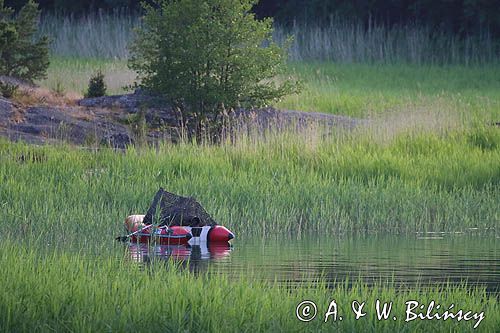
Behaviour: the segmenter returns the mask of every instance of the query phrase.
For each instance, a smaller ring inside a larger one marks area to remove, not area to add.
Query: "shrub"
[[[39,14],[38,5],[31,0],[29,0],[15,17],[13,10],[4,6],[4,0],[0,0],[0,75],[5,75],[20,78],[31,82],[37,79],[45,78],[47,69],[49,64],[48,45],[49,42],[47,37],[42,37],[38,39],[34,37],[37,30],[38,20]]]
[[[215,120],[227,110],[239,107],[261,107],[297,90],[297,83],[279,77],[283,72],[288,47],[280,47],[272,41],[272,19],[258,21],[250,11],[257,0],[155,0],[152,5],[144,5],[145,14],[142,27],[137,30],[137,36],[130,47],[131,53],[129,67],[137,72],[139,81],[136,85],[167,98],[172,105],[180,110],[185,122],[187,114],[194,118],[197,129],[204,120]]]
[[[18,89],[19,86],[17,85],[6,82],[5,83],[0,81],[0,95],[5,98],[9,98],[8,99],[12,98]]]
[[[85,94],[85,98],[92,98],[105,96],[107,88],[105,83],[104,80],[104,74],[100,71],[98,71],[95,75],[90,78],[87,92]]]

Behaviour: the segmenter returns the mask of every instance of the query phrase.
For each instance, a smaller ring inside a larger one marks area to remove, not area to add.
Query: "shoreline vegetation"
[[[362,23],[333,17],[325,27],[309,23],[298,23],[288,27],[276,23],[274,29],[274,40],[283,44],[290,35],[294,38],[289,54],[290,61],[332,61],[338,63],[444,65],[458,64],[470,66],[485,64],[499,63],[500,46],[488,32],[475,36],[460,37],[446,32],[438,32],[417,24],[400,25],[389,28],[372,22],[367,26]],[[129,55],[128,44],[134,36],[134,29],[141,24],[139,16],[122,11],[116,11],[111,13],[101,12],[78,16],[55,14],[46,14],[42,16],[39,33],[48,36],[52,39],[52,55],[61,57],[127,59]]]
[[[350,287],[342,285],[330,289],[323,285],[305,285],[300,288],[288,288],[241,277],[233,282],[222,276],[214,278],[204,274],[196,276],[180,269],[173,263],[154,263],[146,268],[142,268],[117,256],[110,256],[96,260],[90,260],[76,254],[58,252],[41,255],[32,249],[23,249],[8,240],[0,243],[0,263],[3,268],[0,274],[6,292],[0,293],[0,330],[5,331],[28,331],[32,332],[65,331],[71,332],[96,331],[126,331],[149,332],[153,331],[228,332],[250,331],[255,332],[329,332],[333,329],[341,332],[364,331],[391,332],[470,331],[477,324],[477,332],[494,332],[500,324],[498,301],[495,295],[489,295],[481,288],[470,289],[465,286],[440,286],[402,291],[392,288],[390,283],[368,287],[356,282]],[[406,320],[414,316],[407,313],[409,300],[419,302],[428,308],[411,311],[425,316],[430,303],[434,301],[444,309],[430,311],[434,320]],[[296,316],[296,307],[304,300],[314,301],[318,310],[316,318],[309,322],[300,322]],[[447,310],[456,314],[461,312],[483,313],[484,320],[437,319],[436,314],[442,315]],[[376,300],[392,304],[391,317],[387,320],[376,318]],[[363,310],[368,314],[357,321],[351,309],[351,302],[367,302]],[[334,322],[332,314],[324,321],[332,300],[338,304],[338,315],[344,317]]]
[[[369,124],[350,131],[328,131],[314,127],[295,132],[254,134],[242,131],[234,141],[215,145],[197,142],[163,143],[156,147],[132,146],[120,151],[101,147],[77,147],[62,143],[38,146],[0,140],[0,265],[4,291],[0,295],[0,331],[247,331],[382,331],[393,332],[472,331],[474,322],[420,320],[404,323],[404,303],[412,299],[428,305],[432,299],[446,308],[452,304],[461,309],[486,312],[477,332],[494,332],[500,325],[498,294],[488,294],[484,288],[452,285],[400,290],[387,282],[368,287],[359,282],[327,289],[326,281],[287,287],[246,277],[234,281],[225,276],[193,275],[172,264],[155,263],[145,268],[127,260],[112,240],[121,230],[124,217],[142,211],[160,184],[179,194],[196,196],[216,219],[242,237],[281,237],[286,241],[315,231],[334,235],[433,232],[478,232],[499,237],[500,169],[500,83],[499,46],[487,36],[473,40],[458,40],[416,27],[403,27],[390,30],[378,26],[367,32],[355,24],[336,23],[326,28],[296,27],[289,74],[304,81],[303,93],[283,99],[276,108],[320,112],[371,120]],[[127,46],[138,18],[121,14],[81,17],[43,16],[40,31],[54,38],[49,77],[36,83],[75,100],[82,96],[91,75],[102,69],[110,94],[121,94],[136,76],[126,67]],[[366,301],[372,309],[367,317],[356,321],[351,313],[344,321],[324,323],[324,313],[333,298],[347,313],[353,300]],[[321,306],[319,317],[308,324],[297,321],[294,308],[307,298]],[[373,310],[376,299],[393,301],[399,320],[377,320]],[[276,37],[281,39],[284,31],[277,28]]]
[[[83,228],[65,233],[71,237],[89,233],[95,228],[114,231],[116,226],[107,224],[105,220],[120,221],[128,211],[141,211],[137,205],[141,198],[148,198],[158,184],[167,184],[170,190],[199,198],[216,217],[237,234],[262,235],[279,230],[280,234],[298,235],[309,232],[360,233],[373,232],[412,233],[426,231],[463,231],[469,227],[494,232],[497,227],[500,177],[500,136],[496,127],[480,127],[463,130],[448,130],[442,133],[404,131],[389,138],[387,128],[373,133],[340,133],[325,139],[317,129],[299,135],[295,133],[269,134],[265,140],[262,136],[243,134],[235,141],[215,145],[186,143],[161,145],[155,148],[130,147],[122,153],[109,150],[84,151],[63,145],[39,147],[3,142],[0,146],[0,178],[8,180],[3,187],[2,201],[5,206],[2,226],[7,233],[16,234],[18,212],[24,212],[25,221],[61,221],[67,219],[79,221],[76,225],[60,224],[64,229]],[[29,224],[31,233],[52,238],[47,224]],[[103,217],[86,224],[83,217],[88,205],[97,205],[90,210]]]

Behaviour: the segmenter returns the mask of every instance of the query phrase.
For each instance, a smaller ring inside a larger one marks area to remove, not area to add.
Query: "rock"
[[[135,142],[146,142],[152,145],[164,141],[178,142],[182,132],[179,114],[163,99],[139,90],[131,94],[82,99],[78,102],[78,106],[46,106],[24,107],[15,105],[7,99],[0,98],[0,135],[13,140],[22,140],[33,143],[65,141],[80,145],[98,145],[103,144],[122,149]],[[259,132],[264,130],[283,131],[289,129],[302,129],[315,124],[326,128],[325,136],[333,128],[340,128],[349,130],[366,122],[362,120],[336,115],[269,108],[254,110],[237,109],[229,114],[225,121],[228,125],[224,134],[234,133],[240,130],[255,129]],[[144,117],[146,132],[142,133],[141,117]],[[194,130],[191,125],[186,132],[194,136]],[[192,119],[187,119],[187,124],[193,124]]]
[[[1,124],[2,120],[6,120],[11,117],[13,110],[13,104],[8,100],[1,97],[0,98],[0,122]]]
[[[130,113],[138,113],[143,108],[151,108],[153,107],[170,109],[167,102],[163,99],[146,93],[138,89],[134,93],[130,94],[119,95],[98,97],[96,98],[85,98],[79,101],[78,105],[90,108],[119,108],[125,110]]]
[[[329,128],[333,127],[351,130],[363,122],[358,119],[348,117],[314,112],[305,112],[290,110],[280,110],[271,107],[262,109],[254,110],[237,109],[229,118],[238,126],[255,127],[261,129],[273,129],[280,130],[305,128],[312,125],[316,125]]]
[[[239,109],[229,115],[229,120],[236,123],[268,129],[273,128],[283,129],[293,127],[303,127],[314,123],[331,127],[340,127],[346,129],[351,129],[360,124],[359,120],[353,118],[328,114],[311,112],[305,112],[289,110],[279,110],[272,108],[263,108],[265,109],[253,110]],[[137,90],[132,94],[130,94],[83,99],[79,101],[79,105],[89,108],[103,108],[112,109],[116,108],[125,110],[129,113],[136,114],[142,111],[147,123],[155,127],[160,127],[166,125],[173,127],[179,127],[179,116],[172,108],[165,99],[146,93],[141,90]]]
[[[128,134],[123,132],[121,133],[114,133],[103,136],[101,140],[101,145],[107,145],[114,148],[124,149],[129,145],[135,144],[134,143],[134,141],[130,138]]]
[[[132,94],[130,95],[124,95],[108,96],[92,98],[86,98],[79,101],[78,104],[85,107],[92,108],[122,108],[126,110],[131,113],[135,113],[139,106],[141,102]]]
[[[125,126],[102,117],[96,118],[95,121],[87,121],[79,119],[75,116],[77,110],[70,107],[32,107],[27,109],[24,114],[24,122],[9,125],[10,130],[18,139],[24,135],[32,141],[32,136],[40,136],[46,139],[54,139],[69,142],[80,145],[99,143],[106,143],[113,147],[122,148],[133,142]]]

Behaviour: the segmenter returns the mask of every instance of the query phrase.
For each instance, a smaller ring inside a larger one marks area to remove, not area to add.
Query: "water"
[[[130,246],[131,258],[142,263],[149,261],[153,255],[164,259],[169,258],[179,261],[185,261],[187,266],[194,272],[210,271],[215,274],[225,274],[230,276],[249,275],[272,281],[298,283],[315,283],[321,276],[331,284],[361,279],[365,283],[370,285],[378,281],[394,283],[398,287],[406,288],[444,283],[460,284],[465,281],[470,288],[476,285],[485,286],[489,292],[500,293],[500,238],[493,237],[441,234],[426,234],[406,237],[398,236],[344,238],[334,237],[290,239],[236,239],[232,246],[225,244],[188,247],[180,246],[165,246],[153,248]]]

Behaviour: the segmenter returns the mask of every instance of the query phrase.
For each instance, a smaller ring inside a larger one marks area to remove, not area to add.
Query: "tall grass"
[[[360,135],[344,138],[335,136],[327,139],[310,135],[306,138],[290,134],[271,136],[264,140],[250,137],[218,146],[185,144],[175,145],[165,144],[157,149],[130,149],[123,153],[103,150],[95,152],[62,147],[34,147],[3,142],[0,148],[0,196],[2,233],[63,246],[93,247],[97,244],[110,245],[109,241],[121,231],[123,218],[132,213],[144,212],[158,187],[163,186],[173,192],[198,198],[219,222],[244,237],[252,235],[284,237],[315,233],[414,233],[418,231],[467,231],[469,227],[491,232],[498,227],[498,212],[500,177],[500,137],[495,127],[439,134],[399,134],[390,140],[377,143],[373,137]]]
[[[323,283],[313,287],[305,283],[299,288],[287,288],[244,278],[231,281],[224,277],[211,278],[207,275],[197,278],[170,265],[166,268],[159,264],[154,264],[142,272],[139,267],[114,255],[98,260],[67,253],[37,253],[32,249],[24,249],[5,239],[0,246],[0,276],[3,290],[0,294],[0,330],[4,332],[105,332],[154,332],[158,331],[177,332],[330,332],[334,329],[342,332],[367,331],[388,332],[471,331],[477,321],[460,321],[417,320],[405,323],[405,301],[415,300],[427,305],[433,300],[446,309],[452,304],[465,311],[484,312],[485,317],[478,327],[479,332],[494,332],[500,325],[498,302],[494,295],[489,295],[481,288],[476,288],[441,286],[417,290],[398,291],[393,287],[379,285],[369,288],[358,282],[348,289],[347,284],[328,289]],[[304,300],[312,300],[317,304],[318,312],[316,319],[308,323],[299,322],[295,315],[297,305]],[[392,316],[397,316],[397,320],[376,320],[375,303],[378,298],[383,302],[393,302]],[[344,320],[324,322],[324,316],[332,299],[339,305],[339,314]],[[350,305],[353,300],[366,303],[365,309],[367,316],[355,321]]]
[[[438,31],[416,25],[412,25],[389,27],[370,23],[367,28],[361,23],[345,21],[337,18],[328,25],[323,27],[312,24],[297,24],[291,28],[277,27],[274,39],[282,43],[290,34],[294,39],[290,54],[291,60],[304,61],[317,60],[341,63],[390,64],[400,63],[421,65],[426,64],[444,65],[455,64],[471,65],[475,64],[498,63],[500,52],[500,45],[489,35],[459,37],[443,31]]]
[[[331,21],[328,26],[320,27],[310,24],[298,24],[291,27],[276,26],[274,39],[281,43],[289,36],[293,36],[294,40],[289,59],[297,61],[324,60],[345,63],[375,63],[392,64],[396,63],[417,64],[463,64],[467,65],[491,63],[497,63],[500,56],[500,45],[488,34],[460,38],[445,32],[432,30],[416,25],[401,26],[389,28],[383,25],[369,24],[367,28],[362,23],[348,22],[338,18]],[[53,39],[52,50],[53,55],[67,57],[88,57],[124,59],[128,57],[127,45],[133,36],[133,29],[141,23],[138,17],[124,12],[118,12],[107,14],[101,12],[78,17],[49,14],[44,15],[40,27],[40,33],[49,35]]]
[[[305,138],[286,133],[266,140],[243,136],[236,142],[216,146],[185,143],[175,145],[165,144],[155,149],[129,149],[120,153],[109,149],[85,150],[63,145],[39,147],[0,141],[0,256],[2,291],[0,295],[0,330],[20,332],[77,331],[194,331],[198,332],[243,331],[337,331],[418,332],[441,331],[472,331],[473,322],[422,320],[404,323],[405,301],[416,300],[427,305],[432,299],[442,306],[485,312],[485,318],[477,331],[494,332],[500,323],[498,299],[480,287],[448,285],[400,290],[386,280],[369,287],[358,282],[335,285],[331,290],[325,280],[309,284],[263,282],[250,276],[231,278],[219,275],[194,276],[171,265],[153,264],[144,270],[123,257],[123,248],[114,242],[114,236],[122,232],[122,221],[126,215],[146,210],[154,192],[162,185],[177,193],[196,196],[216,219],[236,232],[238,238],[257,236],[283,238],[312,233],[332,234],[378,232],[465,231],[473,227],[489,233],[497,231],[500,176],[500,136],[495,128],[482,127],[441,133],[403,133],[380,143],[368,134],[322,138],[320,134]],[[318,317],[308,325],[295,318],[295,307],[305,298],[318,303]],[[378,321],[373,310],[376,299],[393,303],[396,320]],[[343,321],[323,323],[324,314],[333,298],[339,305]],[[353,300],[366,301],[367,316],[356,321],[349,307]]]
[[[139,17],[119,11],[111,13],[100,12],[84,16],[70,16],[59,14],[51,14],[43,15],[40,23],[39,32],[42,35],[48,35],[52,40],[51,48],[53,55],[67,57],[121,59],[126,59],[128,56],[128,45],[133,36],[133,30],[139,23]]]

